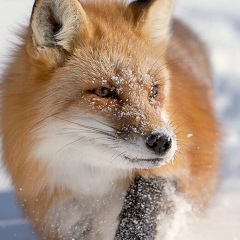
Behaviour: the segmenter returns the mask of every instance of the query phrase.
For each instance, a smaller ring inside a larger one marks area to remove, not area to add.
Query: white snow
[[[240,149],[240,86],[239,82],[240,74],[240,0],[203,0],[199,1],[191,0],[178,0],[176,3],[175,15],[178,16],[195,29],[195,30],[208,45],[211,55],[214,70],[215,82],[215,103],[219,120],[222,126],[224,138],[222,142],[222,151],[223,155],[222,159],[221,184],[212,205],[207,213],[201,219],[192,217],[176,218],[176,226],[172,228],[172,234],[169,234],[167,240],[175,239],[178,240],[240,240]],[[33,4],[33,0],[1,0],[0,7],[0,75],[3,70],[3,65],[6,61],[11,47],[11,42],[15,42],[14,31],[17,31],[17,24],[21,24],[26,23]],[[0,191],[10,189],[10,184],[0,164]],[[180,222],[183,227],[179,229]]]

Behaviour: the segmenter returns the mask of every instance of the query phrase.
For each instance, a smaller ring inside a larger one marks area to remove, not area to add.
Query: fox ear
[[[88,31],[88,22],[87,17],[79,1],[77,0],[36,0],[33,9],[31,20],[31,25],[32,37],[34,44],[38,49],[51,48],[62,48],[68,52],[71,52],[74,45],[74,40],[75,40]]]
[[[133,2],[128,6],[132,16],[132,19],[136,27],[140,28],[140,30],[145,37],[150,40],[153,45],[157,46],[160,44],[167,44],[168,40],[170,36],[170,24],[174,7],[175,0],[140,0]]]

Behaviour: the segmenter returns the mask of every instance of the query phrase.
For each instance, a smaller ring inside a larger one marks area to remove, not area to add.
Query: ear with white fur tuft
[[[174,0],[156,0],[149,9],[146,18],[146,20],[143,26],[142,31],[145,36],[149,37],[150,41],[155,45],[158,45],[162,43],[167,43],[169,39],[170,33],[170,24],[174,7]]]
[[[166,45],[168,41],[170,34],[170,24],[175,3],[175,0],[137,0],[139,1],[132,2],[129,6],[129,10],[131,13],[131,18],[133,19],[134,23],[140,30],[145,37],[150,40],[153,45],[157,46],[161,44]]]
[[[88,20],[86,15],[79,1],[77,0],[36,0],[34,5],[33,10],[31,21],[32,38],[35,47],[39,50],[43,50],[46,48],[61,48],[67,51],[67,52],[71,52],[74,45],[74,41],[82,35],[88,31]]]

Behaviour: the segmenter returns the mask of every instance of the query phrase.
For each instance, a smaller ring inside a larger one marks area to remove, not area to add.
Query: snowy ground
[[[216,106],[218,117],[223,126],[224,138],[222,145],[222,166],[221,177],[222,181],[219,190],[209,211],[204,218],[200,219],[189,218],[185,220],[182,218],[178,219],[173,229],[173,237],[168,236],[167,240],[175,239],[178,240],[240,240],[240,133],[240,39],[240,0],[203,0],[199,1],[191,0],[177,0],[175,15],[179,17],[192,26],[195,30],[208,44],[210,50],[215,76]],[[2,71],[2,67],[8,54],[11,43],[14,39],[12,33],[16,28],[16,23],[23,23],[27,19],[34,0],[1,0],[0,5],[0,74]],[[10,184],[2,168],[0,166],[0,191],[10,190]],[[189,229],[182,229],[179,234],[177,231],[179,223],[188,222]]]

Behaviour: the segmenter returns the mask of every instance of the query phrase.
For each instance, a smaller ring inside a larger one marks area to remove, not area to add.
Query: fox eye
[[[151,89],[150,96],[150,98],[156,98],[158,95],[158,85],[154,85]]]
[[[104,87],[99,87],[101,88],[92,89],[94,90],[90,91],[99,97],[106,98],[112,97],[113,95],[112,90],[110,88]]]

